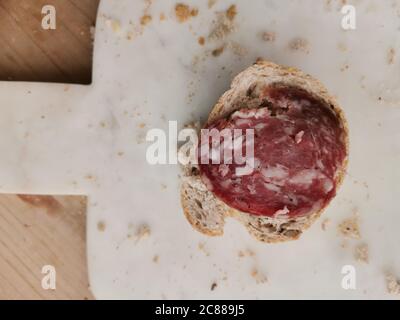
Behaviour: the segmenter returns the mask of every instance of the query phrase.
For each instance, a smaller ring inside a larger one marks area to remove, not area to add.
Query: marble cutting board
[[[385,281],[385,271],[400,275],[399,232],[400,218],[398,200],[400,193],[400,129],[400,1],[390,0],[348,1],[357,8],[357,30],[344,31],[341,27],[341,1],[282,0],[228,1],[218,0],[210,9],[206,1],[187,1],[188,6],[198,8],[198,13],[179,24],[174,11],[175,1],[151,1],[105,0],[101,3],[96,34],[93,83],[90,87],[32,83],[0,83],[0,144],[2,151],[0,162],[0,192],[42,194],[83,194],[89,196],[87,232],[90,282],[93,293],[98,299],[193,298],[239,298],[243,299],[294,298],[388,298]],[[209,238],[195,232],[185,220],[179,202],[179,169],[178,165],[152,166],[146,162],[146,132],[153,128],[168,129],[168,120],[178,121],[180,127],[191,121],[204,119],[220,95],[228,88],[233,76],[254,62],[259,57],[300,68],[320,79],[338,99],[349,121],[351,146],[349,171],[343,187],[323,217],[297,242],[275,245],[258,244],[236,221],[228,221],[223,238]],[[233,3],[238,8],[233,30],[222,39],[207,39],[218,20],[218,12],[225,12]],[[355,214],[359,216],[361,240],[345,239],[338,234],[337,224]],[[357,290],[344,290],[341,285],[344,265],[353,265],[357,276]],[[353,248],[364,243],[369,245],[369,265],[356,262]],[[275,41],[262,39],[262,32],[275,32]],[[324,232],[320,226],[326,217],[330,221]],[[205,36],[205,45],[200,45],[198,39]],[[223,52],[217,56],[215,50],[222,47]]]

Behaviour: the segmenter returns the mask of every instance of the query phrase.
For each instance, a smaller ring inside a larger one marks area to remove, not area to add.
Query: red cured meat
[[[199,164],[201,176],[208,189],[229,206],[238,210],[255,215],[270,216],[285,215],[289,217],[305,216],[324,208],[336,194],[337,172],[342,168],[346,155],[345,134],[344,129],[337,116],[326,103],[315,98],[302,89],[276,86],[265,88],[262,98],[262,106],[258,109],[242,109],[225,118],[210,124],[205,129],[231,130],[238,129],[254,129],[254,151],[255,167],[250,174],[238,175],[236,169],[243,164]],[[241,148],[245,156],[245,140]],[[212,147],[211,140],[204,143]]]

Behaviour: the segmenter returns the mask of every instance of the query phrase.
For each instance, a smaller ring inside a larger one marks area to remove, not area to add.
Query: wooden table
[[[48,196],[0,195],[0,299],[93,299],[88,284],[86,261],[85,218],[86,199],[82,197],[60,196]],[[92,38],[90,30],[94,27],[99,0],[0,0],[0,80],[41,81],[90,84],[91,80],[92,60]],[[57,13],[57,30],[44,30],[41,26],[42,16],[41,12],[44,5],[54,5]],[[45,290],[42,286],[42,268],[47,265],[54,266],[56,271],[56,290]]]

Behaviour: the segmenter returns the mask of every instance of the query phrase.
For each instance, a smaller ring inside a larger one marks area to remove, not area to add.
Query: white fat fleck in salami
[[[262,104],[268,106],[252,109],[243,109],[234,113],[229,117],[218,120],[208,125],[206,129],[232,130],[232,137],[235,130],[255,129],[253,140],[237,137],[234,141],[231,152],[238,151],[245,155],[247,145],[254,145],[253,165],[234,162],[226,167],[210,163],[199,165],[204,183],[211,192],[230,207],[249,214],[272,217],[279,216],[295,217],[309,215],[325,207],[335,195],[337,175],[343,164],[346,157],[345,134],[337,117],[328,106],[301,89],[278,86],[272,86],[260,91],[263,99],[268,99],[268,103]]]
[[[281,187],[278,186],[274,184],[270,183],[264,183],[265,188],[273,192],[279,192],[281,191]]]
[[[290,213],[290,211],[287,207],[286,205],[284,208],[275,212],[274,217],[284,216]]]
[[[325,176],[324,175],[320,173],[320,171],[313,169],[309,169],[307,170],[303,170],[299,172],[288,181],[292,184],[307,186],[311,185],[314,181],[314,180],[319,179],[325,178]]]
[[[207,176],[207,175],[202,174],[204,175],[201,175],[201,178],[203,182],[206,186],[209,191],[213,191],[214,187],[212,182],[211,181]]]
[[[323,163],[319,158],[316,162],[317,166],[320,170],[324,170],[325,168],[324,164]]]
[[[253,166],[249,166],[247,165],[243,167],[237,167],[235,173],[236,176],[240,177],[250,175],[254,172],[255,168]]]
[[[283,167],[279,165],[272,167],[270,167],[260,170],[264,178],[268,181],[272,181],[277,180],[275,181],[280,181],[288,177],[288,171]]]
[[[258,119],[269,115],[270,113],[270,111],[266,108],[261,108],[259,109],[246,109],[238,111],[237,111],[232,115],[232,119],[249,119],[253,118]]]
[[[300,131],[300,132],[296,134],[295,138],[295,142],[298,144],[301,143],[303,137],[305,132],[304,131]]]
[[[325,193],[329,193],[334,187],[334,186],[333,182],[329,179],[325,179],[323,185],[323,186]]]

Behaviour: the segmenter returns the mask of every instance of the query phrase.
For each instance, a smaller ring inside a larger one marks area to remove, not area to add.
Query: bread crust
[[[324,212],[325,208],[304,217],[269,217],[257,216],[241,212],[230,207],[217,198],[208,190],[201,180],[196,165],[185,169],[181,190],[181,202],[185,216],[193,228],[204,234],[211,236],[223,236],[225,218],[230,217],[236,219],[242,223],[253,237],[260,241],[268,243],[274,243],[297,240],[305,230],[309,228]],[[346,157],[341,168],[338,169],[335,179],[338,190],[343,182],[348,163],[349,140],[348,125],[343,112],[334,97],[330,95],[322,83],[311,76],[295,68],[282,66],[263,60],[258,60],[255,64],[236,76],[232,83],[230,90],[223,94],[211,112],[205,126],[217,120],[228,116],[234,112],[244,107],[237,102],[245,94],[250,86],[260,84],[264,86],[279,84],[301,88],[330,106],[343,128]],[[196,200],[194,194],[201,198]],[[208,201],[206,206],[202,201]]]

